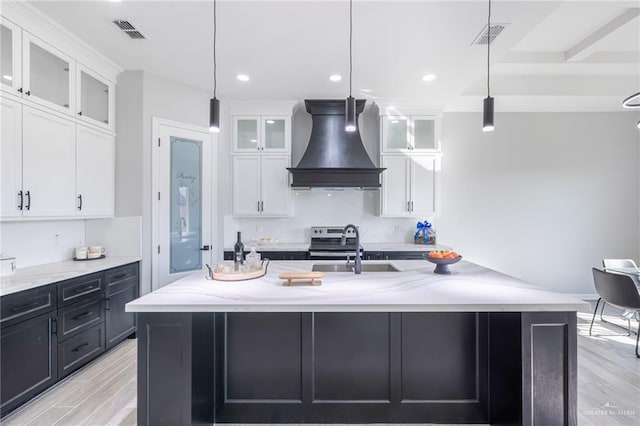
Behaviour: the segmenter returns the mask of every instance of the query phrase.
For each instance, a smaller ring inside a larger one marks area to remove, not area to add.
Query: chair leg
[[[603,313],[605,308],[606,302],[603,301],[602,306],[602,308],[600,314],[600,320],[603,321],[604,321],[603,317]],[[599,300],[601,300],[600,298]]]
[[[598,309],[600,302],[603,299],[599,298],[597,301],[592,319],[589,330],[589,334],[591,337],[592,333],[592,329],[594,322]],[[604,307],[604,301],[603,303],[603,309]],[[602,317],[602,312],[601,314],[601,319]]]
[[[639,348],[638,348],[640,340],[640,321],[638,325],[638,330],[636,340],[635,352],[637,358],[640,358]]]

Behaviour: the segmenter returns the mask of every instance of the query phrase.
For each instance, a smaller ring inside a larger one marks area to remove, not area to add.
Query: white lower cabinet
[[[22,212],[24,217],[61,217],[72,216],[76,214],[76,206],[75,202],[76,184],[75,175],[76,169],[75,144],[75,135],[76,125],[72,122],[24,105],[23,109],[22,170],[22,186],[24,201]]]
[[[76,136],[76,192],[77,206],[76,215],[84,217],[96,217],[113,216],[114,212],[115,152],[115,138],[110,134],[91,129],[83,126],[78,126]]]
[[[438,175],[440,167],[440,157],[436,155],[426,155],[413,154],[409,155],[381,155],[381,167],[387,168],[382,174],[381,205],[381,216],[392,217],[423,217],[436,214],[439,194]]]
[[[235,155],[233,159],[233,215],[238,216],[266,216],[279,217],[291,215],[291,200],[289,184],[289,173],[287,169],[289,165],[289,156],[269,155]]]

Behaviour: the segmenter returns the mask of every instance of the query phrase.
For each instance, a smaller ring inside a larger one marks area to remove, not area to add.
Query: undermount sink
[[[312,267],[312,271],[330,272],[348,272],[353,273],[353,269],[351,267],[347,267],[343,262],[339,264],[314,264]],[[362,272],[401,272],[393,264],[362,264]]]

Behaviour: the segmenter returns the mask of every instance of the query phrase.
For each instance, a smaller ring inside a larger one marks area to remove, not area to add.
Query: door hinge
[[[162,146],[161,145],[161,138],[158,138],[158,147]]]
[[[157,253],[160,254],[160,245],[158,245],[157,248]]]
[[[156,199],[160,200],[161,198],[160,192],[158,192],[158,198]]]

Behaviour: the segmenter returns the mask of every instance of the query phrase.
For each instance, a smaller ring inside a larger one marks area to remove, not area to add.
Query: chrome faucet
[[[356,244],[356,251],[353,265],[349,263],[349,259],[347,257],[347,267],[353,268],[355,274],[361,274],[362,269],[361,260],[360,246],[359,233],[358,229],[354,224],[349,224],[344,227],[342,233],[340,245],[346,245],[346,234],[349,228],[351,228],[354,230],[356,237],[355,246]]]

